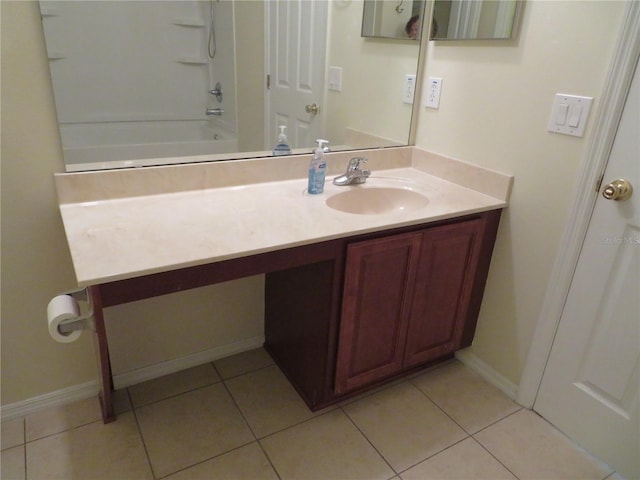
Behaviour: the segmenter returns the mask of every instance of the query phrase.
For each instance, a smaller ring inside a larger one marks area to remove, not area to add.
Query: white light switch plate
[[[328,89],[336,91],[342,91],[342,67],[330,66],[328,74]]]
[[[548,131],[563,134],[581,137],[583,136],[592,102],[594,97],[588,97],[563,94],[555,94],[548,126]]]

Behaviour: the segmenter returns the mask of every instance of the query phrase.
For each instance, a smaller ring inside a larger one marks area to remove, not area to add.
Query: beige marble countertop
[[[56,176],[61,213],[79,286],[92,285],[185,267],[204,264],[364,233],[423,223],[506,207],[513,177],[412,148],[370,153],[369,166],[373,172],[368,184],[381,186],[387,182],[410,182],[411,187],[428,197],[429,201],[425,208],[383,214],[365,215],[346,213],[328,207],[325,202],[330,196],[356,187],[335,187],[330,181],[354,154],[330,154],[328,161],[330,167],[324,194],[311,196],[306,193],[306,171],[309,159],[304,156],[280,160],[274,170],[282,169],[284,180],[257,181],[250,175],[222,174],[222,168],[233,172],[233,161],[217,166],[198,166],[153,167],[143,174],[141,170],[60,174]],[[174,179],[170,189],[141,188],[127,189],[128,175],[141,175],[158,185],[165,174]],[[194,170],[187,177],[192,179],[182,186],[184,169],[219,168],[214,180],[206,185],[193,185],[198,176]],[[80,193],[79,184],[93,186]],[[235,167],[246,170],[247,164],[239,163]],[[101,185],[102,194],[96,194],[96,185]]]

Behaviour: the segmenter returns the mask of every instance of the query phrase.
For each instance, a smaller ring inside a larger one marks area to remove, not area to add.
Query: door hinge
[[[270,88],[270,74],[267,74],[266,77],[266,87],[268,91]]]
[[[595,191],[598,193],[599,193],[604,177],[604,172],[596,183],[596,187]]]

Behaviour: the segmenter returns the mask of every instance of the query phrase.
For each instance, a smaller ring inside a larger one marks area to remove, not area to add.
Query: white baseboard
[[[511,399],[515,401],[517,397],[518,390],[518,386],[513,383],[482,360],[468,349],[463,349],[455,353],[456,358],[461,362],[477,373],[489,383],[497,388],[507,395]]]
[[[119,389],[144,381],[156,378],[232,355],[257,348],[262,347],[264,343],[264,337],[260,336],[210,349],[205,351],[113,376],[114,388]],[[0,419],[4,421],[25,416],[35,412],[68,404],[98,395],[100,388],[98,380],[94,380],[85,383],[73,386],[0,407]]]
[[[1,420],[5,421],[17,418],[23,417],[29,414],[46,409],[61,406],[77,401],[83,400],[98,395],[99,391],[99,383],[96,379],[88,382],[59,390],[18,402],[2,406],[1,409]]]
[[[113,374],[113,380],[115,390],[139,383],[210,362],[232,355],[254,349],[262,347],[264,343],[264,336],[260,336],[224,345],[193,354],[142,368],[119,374]]]

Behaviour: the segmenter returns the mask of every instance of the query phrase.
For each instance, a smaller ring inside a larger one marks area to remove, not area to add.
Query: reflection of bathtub
[[[181,163],[176,157],[219,154],[236,152],[238,148],[237,138],[231,133],[213,128],[208,120],[195,120],[191,121],[171,121],[117,122],[74,124],[61,124],[61,132],[65,162],[69,171],[176,163]]]

